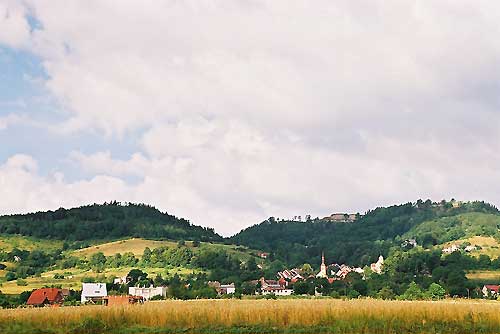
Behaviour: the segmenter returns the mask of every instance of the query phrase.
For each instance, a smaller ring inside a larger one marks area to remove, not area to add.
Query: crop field
[[[170,301],[150,302],[143,305],[118,306],[114,307],[92,306],[29,309],[10,309],[0,310],[0,332],[7,333],[173,333],[349,333],[500,333],[500,303],[493,301],[465,301],[413,302],[370,300],[298,299],[290,300],[212,300]]]

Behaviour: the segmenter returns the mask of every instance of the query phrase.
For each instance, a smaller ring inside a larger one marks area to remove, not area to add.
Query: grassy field
[[[24,291],[29,291],[47,286],[57,285],[63,288],[68,288],[77,290],[81,289],[82,280],[86,277],[91,277],[95,278],[104,276],[109,277],[113,276],[118,277],[126,275],[129,271],[136,267],[124,267],[120,268],[105,269],[102,273],[94,273],[90,271],[76,269],[74,268],[66,270],[56,270],[45,272],[39,277],[30,277],[24,280],[29,284],[25,286],[18,286],[15,280],[14,281],[4,282],[0,288],[1,292],[7,294],[18,294]],[[187,275],[191,273],[197,273],[201,270],[176,267],[171,269],[159,268],[142,268],[141,270],[148,273],[151,277],[155,277],[159,273],[164,277],[168,275],[172,275],[177,274],[181,276]],[[55,273],[64,275],[65,279],[54,279]]]
[[[73,255],[87,257],[95,253],[102,252],[106,256],[110,256],[119,253],[131,252],[138,257],[142,256],[144,249],[147,247],[152,248],[150,249],[161,247],[175,247],[178,243],[171,241],[161,241],[149,240],[138,238],[132,238],[130,239],[122,240],[105,243],[81,249],[73,252]]]
[[[491,284],[499,284],[500,282],[500,270],[479,270],[475,271],[471,271],[466,275],[468,279],[485,282]]]
[[[444,244],[443,247],[448,247],[454,244],[460,245],[465,242],[469,242],[472,245],[480,246],[481,249],[473,251],[470,254],[473,256],[478,256],[482,254],[488,255],[492,260],[500,256],[500,244],[493,237],[479,236],[475,236],[470,238],[462,239],[458,240]]]
[[[8,252],[15,248],[26,250],[41,250],[49,251],[63,248],[63,241],[39,239],[23,236],[10,235],[6,235],[0,234],[0,250]]]
[[[177,241],[164,241],[150,240],[139,238],[128,239],[115,241],[100,244],[74,251],[72,254],[79,257],[87,257],[98,252],[102,252],[106,256],[110,256],[119,253],[131,252],[138,257],[141,257],[146,247],[152,249],[160,247],[165,247],[170,248],[177,247]],[[258,253],[245,247],[240,247],[233,245],[227,245],[223,244],[202,242],[198,248],[203,249],[225,250],[230,254],[235,256],[241,260],[244,260],[251,256],[251,253]],[[194,249],[192,241],[186,241],[186,246]]]
[[[144,305],[107,307],[101,306],[0,310],[0,329],[2,333],[154,333],[343,333],[465,333],[500,333],[500,303],[492,301],[461,301],[415,302],[369,300],[352,300],[348,301],[320,299],[316,300],[212,300],[151,302]]]

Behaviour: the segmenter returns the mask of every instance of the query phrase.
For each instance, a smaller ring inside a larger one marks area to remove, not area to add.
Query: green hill
[[[378,208],[368,212],[353,223],[334,223],[322,220],[316,220],[309,222],[277,221],[272,218],[244,230],[234,236],[230,239],[233,243],[245,245],[249,245],[272,252],[279,259],[291,265],[297,265],[307,262],[317,265],[320,259],[319,254],[324,251],[330,262],[347,263],[361,265],[366,265],[375,261],[380,254],[387,256],[392,246],[399,246],[407,238],[416,236],[422,243],[423,237],[435,240],[429,244],[436,244],[440,241],[456,239],[477,233],[493,236],[496,232],[496,223],[499,219],[499,212],[495,207],[483,202],[471,202],[455,206],[450,202],[443,202],[435,203],[428,201],[419,201],[415,203],[410,203],[383,208]],[[438,233],[445,233],[441,238]]]
[[[41,239],[48,239],[70,241],[113,240],[128,237],[136,237],[177,240],[183,239],[207,241],[218,241],[223,239],[213,229],[192,225],[189,221],[161,212],[155,208],[144,204],[122,204],[115,202],[101,205],[97,204],[70,209],[59,209],[55,211],[39,212],[21,215],[0,216],[0,234],[29,236]]]
[[[460,214],[452,216],[439,218],[423,222],[413,228],[404,235],[407,238],[416,238],[418,243],[427,247],[440,244],[449,243],[447,242],[478,236],[485,236],[500,239],[500,215],[498,214],[479,212],[467,212],[469,213]]]

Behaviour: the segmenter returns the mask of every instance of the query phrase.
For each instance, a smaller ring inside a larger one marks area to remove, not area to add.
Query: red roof
[[[485,287],[489,290],[494,291],[498,293],[499,291],[500,286],[498,285],[485,285]]]
[[[53,288],[44,288],[33,291],[28,300],[26,305],[42,305],[46,303],[50,304],[54,304],[62,302],[63,296],[61,289]]]

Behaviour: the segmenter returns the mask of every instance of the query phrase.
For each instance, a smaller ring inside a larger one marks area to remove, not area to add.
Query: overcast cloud
[[[7,213],[58,208],[111,200],[144,202],[228,235],[271,216],[326,215],[335,211],[362,212],[377,206],[429,198],[440,199],[486,200],[499,205],[500,157],[500,3],[493,1],[358,1],[238,0],[134,1],[0,0],[0,45],[6,50],[31,54],[45,72],[34,81],[53,104],[43,123],[35,106],[12,112],[0,95],[0,133],[37,118],[31,137],[33,148],[43,136],[55,136],[60,143],[81,136],[68,147],[45,146],[30,155],[17,148],[17,138],[3,139],[0,144],[12,148],[0,161],[0,213]],[[99,149],[82,151],[86,135],[100,140]],[[59,152],[58,159],[41,163],[46,152]]]

